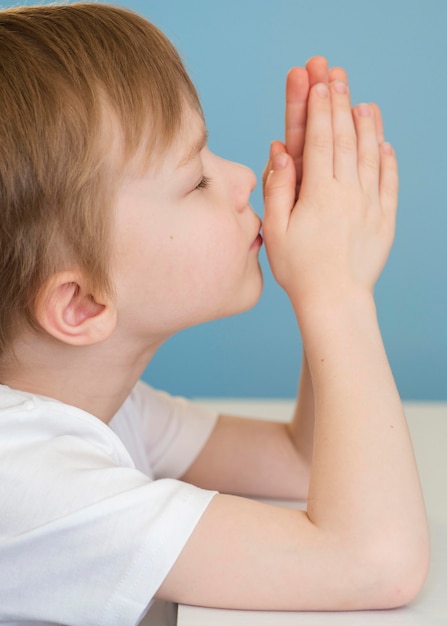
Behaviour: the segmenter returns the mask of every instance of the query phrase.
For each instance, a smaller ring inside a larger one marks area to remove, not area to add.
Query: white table
[[[420,596],[410,606],[390,611],[371,611],[346,613],[334,612],[268,612],[223,610],[179,605],[177,626],[359,626],[447,626],[447,404],[407,403],[405,407],[412,436],[425,496],[431,532],[432,557],[428,579]],[[292,403],[279,401],[216,401],[205,403],[222,411],[251,416],[286,419],[291,415]]]

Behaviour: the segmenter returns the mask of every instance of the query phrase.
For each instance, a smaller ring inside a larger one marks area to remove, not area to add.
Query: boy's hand
[[[294,94],[288,85],[288,97],[292,92],[297,123],[293,124],[293,114],[290,105],[286,128],[286,142],[289,154],[280,142],[273,142],[264,188],[265,196],[264,237],[271,266],[275,277],[288,293],[294,305],[300,307],[315,299],[328,301],[342,296],[342,292],[361,289],[371,291],[385,263],[393,240],[398,186],[397,163],[390,145],[382,143],[382,128],[379,109],[374,105],[360,105],[351,111],[348,87],[342,70],[331,70],[329,86],[324,83],[324,68],[319,60],[320,83],[312,84],[318,72],[308,70],[309,92],[306,118],[303,103],[306,87],[305,70],[296,69],[294,86],[301,85]]]

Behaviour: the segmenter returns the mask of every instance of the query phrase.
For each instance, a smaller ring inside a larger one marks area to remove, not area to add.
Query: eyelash
[[[202,176],[201,180],[200,181],[195,188],[197,190],[203,190],[208,188],[211,182],[211,180],[210,178],[206,176]]]

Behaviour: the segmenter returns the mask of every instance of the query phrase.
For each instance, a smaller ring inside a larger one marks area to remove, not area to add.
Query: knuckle
[[[266,199],[278,196],[287,191],[287,185],[280,181],[272,180],[271,176],[265,186],[264,194]]]
[[[362,166],[368,169],[375,170],[379,169],[380,162],[379,157],[377,154],[369,153],[367,154],[363,154],[361,155],[359,160]]]
[[[382,183],[382,189],[381,187],[382,194],[389,198],[393,198],[397,197],[398,193],[398,189],[399,187],[397,180],[387,180],[386,182]]]
[[[341,134],[335,134],[334,143],[336,148],[341,152],[346,153],[350,153],[356,150],[357,146],[357,141],[355,136],[347,134]]]
[[[317,151],[326,151],[332,148],[332,139],[330,135],[323,133],[316,133],[309,136],[309,141],[310,147]]]

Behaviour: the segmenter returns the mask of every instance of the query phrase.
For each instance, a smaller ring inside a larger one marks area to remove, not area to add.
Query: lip
[[[250,247],[250,249],[258,249],[262,246],[263,242],[263,239],[260,233],[258,233],[256,237]]]

